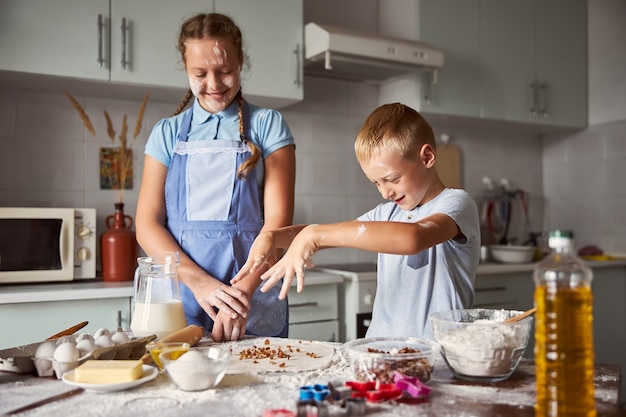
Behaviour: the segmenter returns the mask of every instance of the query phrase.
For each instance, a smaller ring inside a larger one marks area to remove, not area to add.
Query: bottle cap
[[[553,249],[560,249],[571,248],[573,244],[573,232],[568,230],[560,230],[556,229],[549,232],[548,246]]]
[[[569,230],[561,230],[557,229],[549,232],[549,237],[557,237],[573,239],[574,235],[573,231]]]

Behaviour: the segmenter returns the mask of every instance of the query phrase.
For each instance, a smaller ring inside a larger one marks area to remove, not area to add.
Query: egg
[[[53,354],[53,359],[59,362],[64,362],[66,363],[79,361],[80,353],[75,344],[71,342],[66,342],[58,345]]]
[[[110,335],[103,334],[96,338],[94,344],[95,342],[96,347],[109,347],[114,346],[114,343]]]
[[[127,333],[119,331],[114,333],[111,337],[112,340],[116,345],[130,342],[131,340]]]
[[[95,339],[91,334],[87,333],[82,333],[77,336],[75,341],[78,343],[83,340],[87,339],[93,341],[91,342],[95,341]]]
[[[96,348],[110,348],[115,346],[110,335],[103,334],[96,338],[95,342]],[[106,351],[101,353],[99,359],[110,360],[115,358],[116,353],[114,349],[107,349]]]
[[[35,353],[35,357],[38,358],[45,358],[50,359],[52,358],[57,347],[56,343],[52,341],[45,341],[38,346]]]
[[[83,356],[91,351],[96,348],[95,342],[91,339],[87,338],[84,339],[79,341],[76,345],[76,347],[79,351],[81,356]]]
[[[111,332],[111,331],[105,328],[99,328],[94,334],[94,339],[98,339],[100,336],[105,335],[109,336],[110,337],[112,333]]]
[[[52,359],[57,346],[54,341],[45,341],[38,346],[36,351],[33,360],[38,376],[42,377],[47,376],[52,376],[54,372],[52,363]]]

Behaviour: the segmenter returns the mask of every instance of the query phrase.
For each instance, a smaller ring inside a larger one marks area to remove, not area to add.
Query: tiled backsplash
[[[115,126],[119,126],[125,113],[132,130],[140,102],[77,96],[93,123],[97,134],[95,138],[86,131],[80,118],[61,91],[57,94],[46,94],[28,91],[2,90],[0,94],[0,205],[19,206],[80,206],[97,208],[99,234],[104,230],[104,218],[113,212],[113,204],[118,198],[117,191],[99,190],[99,148],[110,146],[103,111],[109,112]],[[375,187],[367,181],[354,157],[353,141],[364,119],[378,104],[378,87],[363,83],[308,77],[305,84],[305,101],[281,110],[290,126],[297,142],[296,223],[324,223],[352,219],[383,201]],[[435,126],[436,134],[449,133],[452,142],[462,149],[464,186],[472,194],[479,199],[482,188],[482,176],[488,176],[496,180],[506,178],[531,195],[532,216],[538,228],[542,223],[542,172],[540,139],[526,134],[513,135],[488,131],[473,131]],[[148,101],[141,135],[128,141],[134,152],[134,189],[124,191],[125,211],[134,216],[143,163],[143,148],[152,127],[161,118],[170,115],[178,103],[161,103]],[[375,254],[346,249],[320,251],[315,259],[317,263],[374,261]]]

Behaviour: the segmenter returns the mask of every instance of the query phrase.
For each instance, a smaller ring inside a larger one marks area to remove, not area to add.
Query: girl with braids
[[[258,290],[260,272],[233,285],[229,282],[245,262],[251,245],[260,231],[290,225],[293,219],[295,176],[295,143],[289,128],[279,112],[255,106],[246,101],[241,90],[240,73],[245,65],[241,31],[229,17],[216,13],[195,15],[183,23],[178,40],[178,48],[188,76],[190,89],[174,116],[159,121],[153,129],[146,145],[144,168],[136,215],[137,240],[147,255],[163,251],[178,251],[182,257],[178,273],[187,323],[204,326],[215,340],[238,340],[245,334],[286,337],[288,329],[288,307],[286,301],[278,298],[278,291],[263,293]],[[192,98],[191,107],[183,111]]]

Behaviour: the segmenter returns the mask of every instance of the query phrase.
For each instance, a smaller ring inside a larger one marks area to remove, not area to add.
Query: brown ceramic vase
[[[124,203],[115,203],[115,214],[107,216],[105,224],[107,229],[101,236],[101,250],[102,276],[104,281],[132,281],[137,264],[137,247],[136,234],[132,229],[133,223],[133,219],[130,215],[124,214]]]

